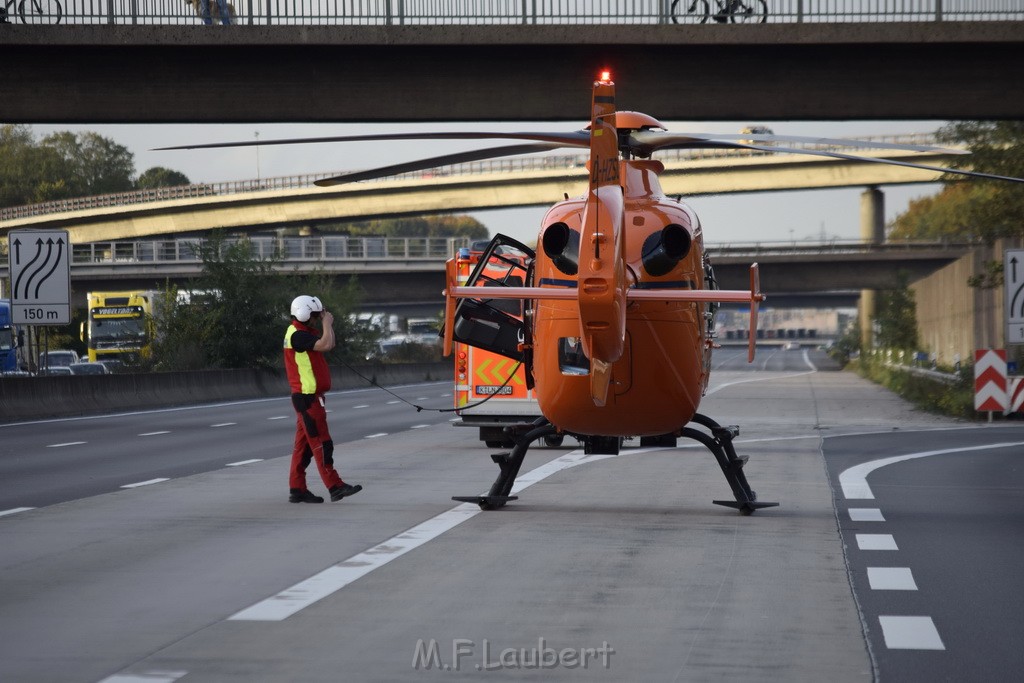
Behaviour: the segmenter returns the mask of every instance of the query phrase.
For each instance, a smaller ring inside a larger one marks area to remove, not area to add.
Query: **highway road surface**
[[[564,449],[531,448],[519,480],[519,500],[487,513],[449,497],[485,492],[497,472],[475,430],[452,427],[450,414],[416,410],[379,390],[333,393],[328,402],[340,472],[366,490],[339,503],[288,504],[287,459],[294,423],[287,398],[124,415],[0,425],[0,681],[43,682],[564,680],[709,681],[950,681],[1014,679],[1024,667],[1017,636],[1024,626],[1019,576],[1024,520],[1024,425],[959,422],[917,411],[890,393],[836,367],[817,349],[762,348],[751,366],[729,347],[718,351],[703,412],[724,424],[740,424],[738,451],[751,456],[745,472],[761,499],[781,503],[747,517],[710,502],[731,494],[713,458],[704,448],[682,440],[676,449],[650,449],[629,441],[618,456],[585,456],[569,438]],[[442,382],[401,388],[395,392],[421,406],[447,408],[452,388]],[[324,493],[311,470],[311,489]]]

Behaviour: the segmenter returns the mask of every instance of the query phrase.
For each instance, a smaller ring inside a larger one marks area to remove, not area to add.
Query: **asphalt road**
[[[294,505],[286,503],[286,474],[292,427],[287,400],[0,427],[0,680],[53,682],[426,680],[907,681],[1011,679],[1022,663],[1009,642],[1024,626],[1013,569],[1020,566],[1022,428],[966,425],[918,412],[887,392],[833,366],[816,349],[761,350],[754,365],[745,365],[742,349],[719,349],[703,412],[724,424],[740,424],[739,452],[752,456],[745,470],[760,499],[782,504],[747,517],[710,503],[730,493],[710,453],[685,441],[677,449],[641,449],[629,443],[618,456],[586,456],[574,449],[530,449],[519,483],[519,500],[496,512],[453,503],[449,496],[484,492],[496,473],[474,430],[452,428],[449,415],[418,412],[376,392],[334,393],[328,402],[342,476],[367,488],[341,503]],[[450,387],[437,383],[398,392],[418,403],[447,406]],[[1017,445],[923,456],[874,468],[879,458],[993,444]],[[900,582],[908,572],[868,572],[868,568],[909,569],[918,590],[872,587],[871,581]],[[857,537],[891,535],[899,550],[867,551]],[[925,621],[882,621],[882,617],[929,617],[944,649],[929,648]],[[876,499],[848,499],[841,481],[857,483],[859,474]]]

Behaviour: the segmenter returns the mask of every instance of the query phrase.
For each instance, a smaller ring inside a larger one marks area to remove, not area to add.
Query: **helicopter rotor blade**
[[[724,148],[735,148],[771,152],[780,152],[834,158],[861,162],[900,166],[942,173],[954,174],[985,179],[1024,183],[1024,178],[998,175],[975,171],[937,166],[897,160],[883,157],[869,157],[832,151],[757,145],[723,142],[714,146]]]
[[[446,155],[397,164],[379,168],[347,173],[314,181],[315,185],[325,187],[397,175],[442,166],[509,156],[547,151],[560,148],[565,145],[553,143],[536,143],[489,148]]]
[[[631,150],[641,156],[647,156],[653,151],[666,148],[704,148],[711,147],[732,148],[731,140],[760,142],[765,143],[782,142],[811,144],[824,146],[853,147],[923,152],[934,152],[959,155],[969,154],[968,150],[947,148],[930,145],[923,145],[849,139],[767,134],[725,134],[677,133],[641,130],[630,132],[629,139]],[[777,147],[765,145],[769,150],[781,150]],[[741,142],[738,144],[752,144],[748,142]],[[723,144],[717,145],[720,140]]]
[[[499,139],[526,140],[552,143],[567,147],[587,147],[589,143],[589,134],[585,131],[573,131],[569,132],[515,132],[511,133],[491,132],[434,132],[379,134],[283,139],[200,144],[156,148],[150,151],[209,149],[298,144],[310,144],[335,142],[384,141],[411,140],[454,140]]]

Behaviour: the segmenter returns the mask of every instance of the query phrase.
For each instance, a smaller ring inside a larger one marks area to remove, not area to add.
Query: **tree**
[[[877,339],[879,346],[892,349],[917,349],[917,341],[916,304],[913,291],[908,286],[909,277],[906,272],[901,271],[898,275],[899,284],[897,288],[880,292],[876,318],[879,328]]]
[[[152,189],[166,187],[173,187],[191,184],[189,178],[183,173],[163,167],[158,166],[149,168],[139,176],[136,182],[137,189]]]
[[[353,236],[379,235],[391,237],[467,237],[471,239],[487,239],[489,235],[486,226],[470,216],[462,215],[442,215],[440,216],[422,216],[354,222],[343,225],[338,230]]]
[[[55,150],[63,163],[63,175],[72,196],[86,196],[127,191],[134,189],[134,179],[135,171],[133,154],[125,147],[94,132],[73,133],[65,131],[52,134],[43,139],[42,146]]]
[[[957,182],[949,184],[936,196],[913,202],[907,212],[896,219],[891,227],[890,238],[944,238],[992,242],[1002,237],[1024,235],[1024,184],[1003,181],[974,179],[962,181],[959,176],[948,174],[943,180]],[[939,142],[945,144],[964,143],[971,153],[953,161],[953,167],[1012,177],[1024,177],[1024,121],[961,121],[944,126],[937,134]]]
[[[0,206],[15,206],[45,201],[68,196],[67,181],[63,173],[62,160],[56,151],[50,148],[42,148],[36,145],[30,128],[25,125],[0,125]]]
[[[252,243],[246,239],[231,240],[218,234],[200,246],[203,271],[184,291],[169,285],[163,293],[155,322],[158,332],[154,350],[155,368],[162,370],[192,370],[210,368],[278,367],[282,361],[282,342],[292,299],[302,293],[315,294],[335,317],[334,327],[337,345],[327,358],[344,362],[362,361],[377,341],[376,333],[356,323],[351,315],[358,303],[358,287],[354,277],[342,289],[335,286],[332,277],[321,272],[304,275],[279,273],[280,259],[276,257],[264,258],[255,253]]]

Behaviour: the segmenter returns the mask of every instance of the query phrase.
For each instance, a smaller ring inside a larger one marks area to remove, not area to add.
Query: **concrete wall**
[[[283,370],[242,369],[96,376],[0,377],[0,422],[56,417],[74,416],[257,398],[287,396],[289,391]],[[447,362],[404,364],[374,364],[355,367],[359,373],[383,386],[390,386],[452,378],[451,364]],[[369,383],[347,368],[331,367],[334,390],[370,387]]]
[[[958,354],[963,361],[973,358],[975,348],[1005,348],[1004,299],[1002,286],[988,289],[968,287],[968,278],[986,273],[985,263],[989,261],[1002,261],[1004,249],[1018,248],[1019,242],[1001,241],[992,246],[979,247],[931,275],[914,282],[911,287],[915,294],[919,339],[922,349],[935,353],[940,363],[953,364]]]

